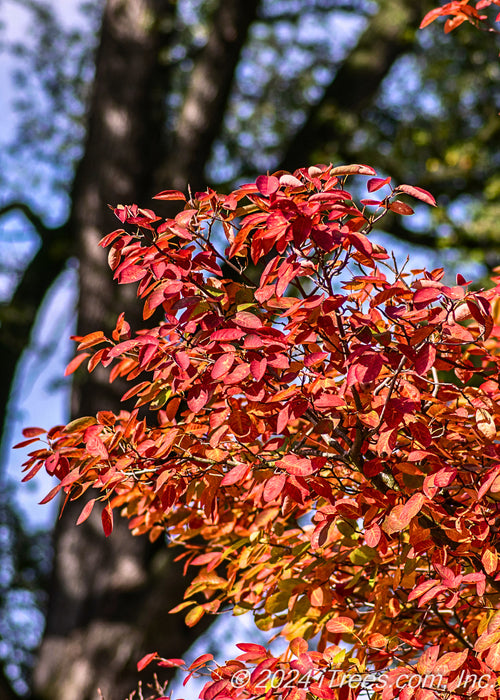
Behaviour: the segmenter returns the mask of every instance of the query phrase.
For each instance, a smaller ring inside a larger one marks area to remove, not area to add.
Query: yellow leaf
[[[483,553],[481,560],[485,570],[487,574],[493,574],[496,572],[498,563],[498,555],[495,549],[486,549]]]
[[[494,420],[490,413],[486,409],[482,408],[478,408],[475,415],[476,424],[478,430],[486,439],[491,440],[495,439],[496,435],[496,428]]]
[[[76,419],[67,424],[64,429],[64,432],[69,433],[84,429],[93,425],[97,424],[96,418],[91,416],[84,416]]]
[[[202,618],[205,613],[204,609],[201,605],[197,605],[197,606],[191,609],[187,614],[185,618],[185,622],[188,627],[192,627],[197,624],[198,621]]]

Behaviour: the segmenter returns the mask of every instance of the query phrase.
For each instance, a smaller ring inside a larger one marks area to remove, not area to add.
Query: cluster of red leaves
[[[474,7],[469,4],[470,0],[453,0],[453,1],[432,10],[426,14],[421,23],[420,28],[424,28],[430,24],[436,19],[441,16],[451,16],[446,20],[444,28],[445,33],[449,33],[466,21],[477,27],[482,27],[486,20],[488,20],[488,16],[479,12],[493,5],[500,6],[500,0],[477,0]],[[500,22],[500,12],[493,21]]]
[[[276,657],[259,645],[245,645],[244,654],[216,669],[204,690],[203,700],[262,697],[258,682],[265,670],[330,675],[333,669],[395,669],[380,697],[429,700],[441,692],[408,686],[403,692],[393,684],[402,668],[421,674],[441,670],[452,698],[459,697],[461,672],[496,677],[500,669],[500,564],[498,560],[500,477],[499,329],[494,319],[500,287],[475,292],[460,274],[453,286],[443,282],[443,270],[405,272],[368,234],[385,213],[412,214],[402,194],[435,205],[429,192],[405,184],[394,188],[366,165],[336,167],[323,166],[260,177],[226,196],[210,190],[187,201],[182,193],[167,190],[157,198],[186,201],[177,217],[165,220],[137,206],[119,206],[115,211],[124,227],[103,238],[116,281],[135,284],[151,326],[134,334],[121,315],[110,339],[99,332],[78,339],[81,353],[70,365],[69,372],[86,360],[91,372],[99,363],[132,383],[124,398],[136,397],[136,410],[81,418],[45,433],[46,447],[32,452],[26,466],[28,480],[43,467],[60,481],[46,499],[62,490],[73,500],[92,487],[97,495],[84,506],[80,521],[101,501],[104,531],[110,534],[114,508],[130,519],[132,532],[156,538],[167,532],[170,542],[183,545],[186,565],[201,568],[177,610],[187,609],[186,624],[193,625],[205,614],[230,609],[237,615],[252,610],[259,629],[276,630],[290,641],[289,651]],[[362,690],[316,683],[316,687],[268,687],[265,696],[291,700],[356,697]],[[346,188],[349,175],[368,175],[369,198],[357,203]],[[249,665],[253,671],[249,685],[233,688],[230,674]],[[27,442],[38,439],[39,428],[26,430]],[[151,409],[145,418],[139,415],[140,406]],[[353,645],[348,654],[341,642]]]

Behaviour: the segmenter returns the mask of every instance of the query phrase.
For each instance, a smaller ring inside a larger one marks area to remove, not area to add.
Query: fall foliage
[[[289,646],[278,656],[262,645],[242,642],[239,657],[223,663],[204,653],[186,671],[207,674],[202,700],[273,697],[294,700],[369,697],[426,700],[467,696],[496,698],[500,670],[499,551],[500,447],[496,436],[500,417],[500,275],[488,289],[478,289],[460,274],[449,284],[443,270],[409,270],[377,243],[372,231],[385,215],[412,216],[411,200],[435,207],[433,195],[415,185],[393,185],[367,165],[327,165],[264,175],[226,195],[210,190],[187,197],[177,189],[161,192],[156,199],[181,202],[182,211],[167,220],[133,204],[114,208],[122,227],[102,239],[117,283],[136,284],[147,328],[133,332],[122,313],[110,338],[98,331],[77,339],[79,353],[66,369],[110,367],[110,382],[123,377],[131,384],[123,399],[136,398],[134,411],[102,412],[51,429],[27,428],[22,446],[44,440],[25,464],[27,481],[43,468],[59,480],[44,502],[63,492],[72,501],[93,489],[80,514],[79,524],[99,507],[105,534],[112,534],[114,512],[129,518],[132,533],[182,546],[185,566],[199,569],[179,607],[192,627],[206,614],[253,612],[258,628],[282,635]],[[499,2],[459,0],[427,13],[421,26],[448,15],[445,32],[466,21],[483,22],[479,10]],[[182,659],[161,659],[153,650],[137,664],[186,667]],[[359,191],[363,176],[367,195],[358,200]]]
[[[432,10],[426,14],[421,23],[421,28],[426,27],[439,17],[443,16],[450,17],[445,21],[444,30],[448,34],[466,21],[481,29],[492,31],[498,31],[487,25],[488,15],[480,13],[493,5],[500,7],[500,0],[480,0],[474,3],[470,4],[470,0],[454,0]],[[495,18],[495,22],[500,21],[500,11]]]
[[[290,643],[287,653],[277,656],[257,644],[241,644],[242,656],[213,668],[203,698],[283,697],[295,700],[356,697],[363,689],[340,684],[336,672],[386,671],[385,688],[371,688],[375,697],[440,697],[442,691],[397,686],[401,672],[442,674],[451,697],[460,697],[465,672],[491,679],[490,694],[500,668],[498,530],[500,479],[500,451],[496,439],[499,410],[499,327],[495,321],[500,285],[476,292],[459,273],[454,285],[443,283],[443,270],[407,270],[369,237],[376,223],[389,212],[411,216],[410,199],[434,205],[433,195],[413,185],[393,185],[366,165],[320,166],[262,176],[225,196],[209,190],[188,199],[178,191],[161,192],[156,198],[184,202],[184,209],[168,220],[133,205],[114,209],[122,227],[102,239],[118,284],[135,283],[149,327],[134,334],[122,314],[110,339],[98,331],[77,339],[79,353],[67,369],[110,367],[110,379],[126,378],[131,385],[124,398],[136,397],[136,410],[83,417],[48,431],[26,429],[24,443],[44,439],[47,445],[34,451],[26,465],[26,480],[44,468],[59,480],[45,501],[62,491],[72,500],[92,488],[96,496],[84,505],[79,523],[98,506],[106,535],[112,532],[114,512],[128,516],[133,532],[183,545],[185,565],[200,568],[182,603],[188,625],[195,625],[204,615],[230,609],[237,615],[252,609],[259,629],[279,631]],[[367,176],[367,196],[357,202],[347,187]],[[273,684],[278,670],[285,680],[299,673],[309,684]],[[231,681],[235,672],[248,668],[253,672],[243,688]],[[159,660],[161,665],[182,664],[181,660]],[[211,665],[209,655],[194,666]],[[156,657],[153,651],[141,664],[141,668]]]

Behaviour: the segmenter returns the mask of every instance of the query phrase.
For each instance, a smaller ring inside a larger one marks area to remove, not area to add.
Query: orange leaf
[[[370,647],[377,648],[383,648],[386,646],[387,640],[382,634],[378,633],[374,633],[369,636],[367,642]]]
[[[495,573],[497,569],[498,563],[498,555],[496,550],[491,548],[487,548],[483,553],[481,560],[485,570],[487,574],[491,575]]]
[[[63,375],[67,376],[73,373],[83,362],[86,358],[90,356],[90,353],[81,353],[72,359],[68,364]]]
[[[485,660],[486,664],[494,671],[500,671],[500,643],[496,643],[490,647],[488,654]]]
[[[476,412],[475,417],[477,428],[480,433],[488,440],[495,440],[497,433],[494,419],[486,409],[480,408]]]
[[[329,632],[336,633],[351,633],[354,628],[354,623],[352,619],[347,617],[338,617],[330,620],[326,623],[326,627]]]
[[[382,534],[381,529],[377,523],[373,523],[369,528],[365,530],[365,536],[364,536],[366,544],[370,547],[375,548],[379,542]]]
[[[96,331],[85,336],[80,339],[80,342],[77,348],[78,350],[82,350],[87,349],[97,344],[106,340],[105,334],[101,331]]]
[[[439,645],[433,645],[424,650],[417,663],[417,669],[421,674],[425,674],[432,673],[436,663],[440,649]]]
[[[159,193],[152,198],[154,199],[165,200],[169,201],[170,200],[181,200],[186,201],[186,197],[181,191],[177,190],[166,190]]]

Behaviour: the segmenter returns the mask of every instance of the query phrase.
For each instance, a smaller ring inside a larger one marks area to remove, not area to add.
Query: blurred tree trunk
[[[119,225],[107,205],[134,203],[148,207],[151,194],[169,188],[200,190],[205,187],[205,167],[224,122],[236,69],[250,27],[256,18],[259,0],[219,0],[209,21],[207,42],[194,61],[176,124],[169,135],[165,133],[167,96],[172,89],[167,49],[176,36],[176,0],[106,0],[104,11],[84,153],[73,183],[71,212],[67,223],[55,230],[44,229],[42,222],[33,222],[43,240],[41,249],[28,268],[15,295],[12,309],[20,300],[28,304],[24,316],[2,319],[2,331],[9,329],[8,355],[0,343],[0,370],[0,388],[7,390],[15,360],[11,338],[25,344],[40,300],[68,256],[76,247],[79,264],[78,335],[112,328],[122,309],[133,327],[141,323],[131,287],[115,285],[98,239]],[[180,657],[201,629],[186,629],[182,615],[170,616],[167,611],[181,600],[186,584],[162,542],[153,547],[143,538],[131,538],[125,521],[116,518],[112,537],[104,539],[98,513],[80,527],[74,527],[82,505],[68,504],[56,528],[54,568],[46,630],[34,676],[34,695],[41,700],[95,700],[99,687],[107,700],[122,700],[137,686],[136,660],[154,649],[164,656]],[[409,49],[422,12],[421,0],[380,0],[367,28],[332,79],[319,103],[311,108],[304,125],[284,151],[282,165],[290,170],[329,157],[350,158],[349,135],[355,132],[367,104],[375,101],[382,82],[399,56]],[[77,373],[72,398],[72,416],[88,415],[104,409],[119,410],[122,387],[108,384],[105,373],[97,370],[88,378],[83,370]],[[51,242],[71,241],[53,266],[47,265]]]
[[[204,627],[186,628],[182,614],[171,616],[167,612],[181,601],[186,583],[163,542],[154,547],[144,539],[130,536],[127,521],[117,518],[112,536],[105,540],[98,513],[77,529],[74,525],[83,504],[74,507],[70,502],[56,528],[54,569],[46,629],[34,675],[34,695],[45,700],[94,700],[99,688],[107,700],[121,700],[137,687],[136,661],[145,653],[156,650],[165,657],[180,657]],[[146,207],[152,195],[160,189],[158,170],[164,172],[164,187],[172,186],[173,174],[165,170],[165,162],[175,163],[175,156],[168,158],[164,127],[165,121],[164,106],[169,85],[169,68],[161,63],[174,31],[175,3],[171,0],[108,0],[104,12],[84,155],[76,173],[68,230],[78,246],[79,274],[78,335],[113,327],[121,309],[133,327],[140,323],[133,289],[116,285],[108,268],[106,253],[97,245],[101,237],[118,226],[108,204],[136,202]],[[220,125],[240,51],[256,13],[257,1],[221,0],[214,16],[209,42],[199,56],[188,91],[192,103],[188,115],[181,113],[178,129],[189,130],[191,142],[183,144],[183,156],[190,150],[189,163],[175,179],[176,186],[184,188],[189,180],[204,186],[204,167]],[[123,387],[108,384],[104,371],[87,376],[83,371],[76,379],[72,399],[72,415],[92,415],[103,409],[119,411]],[[203,108],[208,94],[213,113]]]

